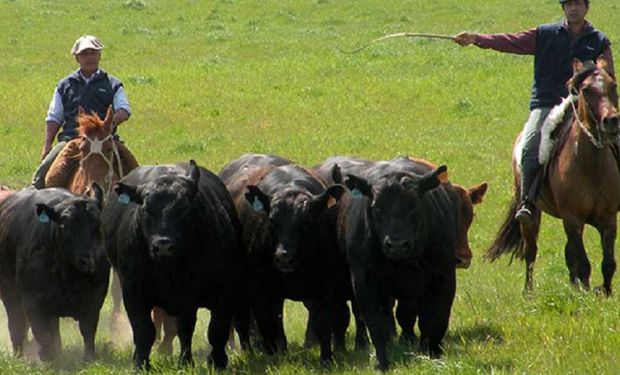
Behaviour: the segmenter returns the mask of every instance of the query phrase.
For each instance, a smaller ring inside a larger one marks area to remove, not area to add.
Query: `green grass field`
[[[100,66],[123,81],[135,114],[120,128],[120,134],[142,164],[169,163],[192,159],[214,171],[246,152],[274,153],[311,166],[333,155],[353,155],[371,159],[388,159],[405,154],[448,165],[451,181],[468,186],[487,180],[490,187],[483,204],[478,206],[469,239],[476,255],[470,269],[458,271],[458,289],[445,342],[446,356],[433,361],[409,348],[395,345],[390,350],[394,373],[444,373],[617,374],[620,357],[619,297],[604,298],[571,288],[563,256],[564,236],[560,221],[544,217],[536,275],[537,290],[531,297],[523,297],[524,264],[503,259],[496,263],[483,262],[481,255],[495,235],[512,195],[510,161],[512,143],[527,117],[533,58],[460,47],[452,42],[398,39],[376,44],[352,56],[337,52],[336,47],[351,49],[383,34],[406,31],[451,34],[464,30],[484,32],[518,31],[561,18],[561,10],[556,0],[466,0],[462,1],[298,0],[281,1],[215,0],[109,0],[0,0],[0,183],[17,189],[27,185],[38,163],[44,136],[44,118],[56,82],[77,67],[69,51],[74,40],[83,33],[96,34],[106,45]],[[43,365],[12,358],[4,310],[0,315],[0,374],[132,374],[130,337],[113,337],[108,333],[109,300],[104,307],[97,341],[99,360],[93,364],[81,363],[82,342],[74,322],[63,321],[63,357],[54,363]],[[287,302],[285,314],[290,353],[270,358],[231,351],[230,374],[373,373],[374,353],[347,352],[330,370],[319,365],[318,350],[304,350],[302,346],[306,314],[300,304]],[[210,373],[206,363],[206,310],[195,333],[196,368],[185,371],[173,359],[153,354],[156,374]],[[619,2],[610,0],[593,0],[589,19],[611,38],[615,52],[620,49]],[[601,285],[601,250],[595,230],[586,230],[586,242],[593,267],[592,285]]]

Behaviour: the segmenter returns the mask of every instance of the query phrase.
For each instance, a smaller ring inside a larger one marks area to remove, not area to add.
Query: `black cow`
[[[208,360],[218,368],[223,368],[228,364],[225,348],[232,317],[237,304],[240,265],[244,255],[241,227],[229,194],[217,176],[191,162],[182,164],[139,167],[122,179],[111,192],[102,216],[108,240],[108,255],[120,278],[126,310],[133,330],[135,347],[134,363],[137,368],[150,368],[149,357],[155,337],[155,329],[150,315],[153,307],[161,307],[170,315],[177,317],[178,334],[181,346],[180,363],[193,364],[191,346],[198,307],[206,307],[212,312],[207,335],[212,348]]]
[[[386,354],[386,346],[393,331],[392,300],[396,299],[404,312],[415,319],[418,315],[421,334],[420,341],[421,347],[435,357],[442,353],[441,341],[447,329],[456,286],[455,267],[455,247],[458,221],[457,216],[458,198],[454,188],[443,178],[447,167],[443,166],[423,175],[404,170],[397,162],[390,161],[359,165],[363,170],[362,177],[348,173],[345,183],[351,192],[342,198],[338,220],[339,238],[346,251],[356,300],[370,332],[376,350],[378,370],[386,370],[389,366]]]
[[[220,176],[231,193],[244,228],[244,239],[249,251],[246,276],[247,294],[254,316],[268,352],[286,348],[286,339],[282,323],[282,306],[285,298],[301,301],[316,307],[316,333],[321,345],[321,359],[325,362],[331,361],[332,352],[330,339],[332,331],[345,331],[348,324],[348,312],[344,288],[347,284],[345,259],[338,252],[335,228],[335,215],[330,216],[330,209],[337,201],[345,189],[342,185],[329,186],[313,171],[276,156],[250,154],[232,162],[221,170]],[[247,341],[247,323],[237,325],[241,341]],[[336,344],[338,348],[344,348],[344,342]]]
[[[9,330],[15,355],[21,355],[29,324],[35,337],[41,346],[38,357],[45,361],[54,359],[60,353],[61,345],[59,326],[59,317],[71,317],[79,321],[79,328],[84,341],[84,360],[95,359],[95,337],[101,308],[105,298],[109,281],[110,265],[105,255],[100,218],[100,212],[103,193],[96,183],[92,188],[94,199],[74,194],[65,189],[53,188],[38,190],[27,188],[10,195],[0,205],[0,290],[7,313]]]

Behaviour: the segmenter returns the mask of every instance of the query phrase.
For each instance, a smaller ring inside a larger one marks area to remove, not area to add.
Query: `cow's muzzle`
[[[293,272],[293,258],[292,254],[285,249],[282,245],[277,247],[273,260],[274,265],[280,272],[287,273]]]
[[[76,260],[76,267],[80,272],[85,273],[94,273],[96,268],[95,265],[94,259],[91,258],[93,257],[83,256],[85,257],[81,257]]]
[[[174,242],[170,237],[157,236],[152,239],[150,246],[151,257],[156,260],[160,260],[174,256],[174,251],[175,247]]]
[[[390,259],[399,259],[407,257],[412,255],[413,243],[410,239],[393,239],[386,235],[383,242],[383,251],[386,257]]]

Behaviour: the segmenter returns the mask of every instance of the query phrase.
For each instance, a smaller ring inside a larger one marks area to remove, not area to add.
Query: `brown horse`
[[[45,178],[45,187],[63,187],[79,194],[84,194],[93,182],[97,182],[107,194],[114,183],[139,165],[131,151],[113,137],[113,111],[110,105],[103,121],[95,112],[87,114],[80,108],[77,121],[79,125],[79,137],[68,142],[59,155],[52,164]],[[113,311],[110,325],[113,331],[118,331],[120,322],[122,318],[121,311],[122,298],[120,284],[118,277],[114,272],[112,285]]]
[[[513,155],[513,170],[515,178],[515,195],[506,219],[493,243],[485,255],[489,260],[494,260],[504,253],[512,251],[512,256],[526,260],[525,291],[533,291],[533,274],[537,251],[537,239],[540,227],[541,210],[562,220],[567,240],[565,247],[565,258],[571,283],[577,287],[580,283],[587,291],[591,269],[582,238],[585,223],[595,227],[600,234],[603,252],[602,270],[603,278],[602,291],[607,295],[612,294],[612,278],[616,269],[614,254],[614,244],[616,236],[616,218],[620,203],[620,174],[614,142],[620,132],[619,117],[617,103],[616,83],[605,70],[602,62],[595,64],[591,62],[583,64],[576,62],[573,66],[575,73],[569,82],[571,95],[552,111],[542,130],[543,139],[546,127],[556,125],[557,143],[553,157],[548,161],[540,187],[534,224],[530,226],[520,225],[514,218],[518,203],[519,191],[519,171],[515,156],[518,152],[519,137]]]

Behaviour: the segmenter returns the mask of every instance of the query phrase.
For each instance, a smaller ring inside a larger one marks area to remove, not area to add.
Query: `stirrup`
[[[531,226],[534,222],[534,215],[531,208],[533,206],[528,202],[524,202],[519,209],[515,214],[514,218],[520,223],[526,226]]]

